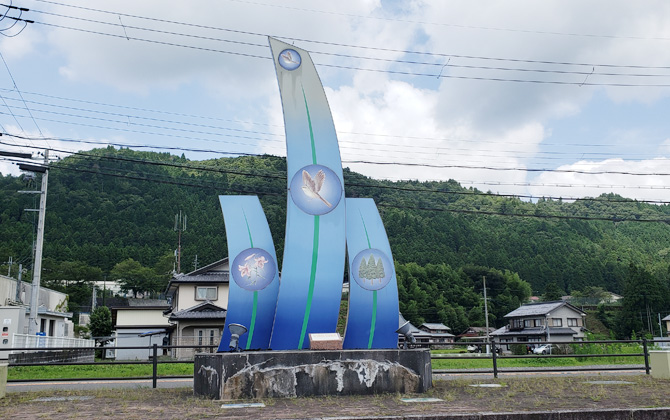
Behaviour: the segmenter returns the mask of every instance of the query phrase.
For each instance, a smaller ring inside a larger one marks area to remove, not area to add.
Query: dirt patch
[[[662,407],[670,405],[670,381],[643,376],[607,377],[596,376],[592,377],[548,378],[516,378],[492,380],[463,380],[435,381],[433,390],[426,394],[409,396],[397,394],[368,396],[338,396],[284,399],[264,399],[265,408],[247,408],[227,409],[221,408],[223,402],[195,398],[190,388],[172,389],[150,389],[146,388],[85,391],[51,391],[12,393],[0,401],[0,418],[10,419],[77,418],[136,419],[172,419],[201,418],[236,419],[296,419],[357,416],[393,416],[417,414],[446,414],[489,412],[582,410],[595,410],[613,408],[631,408]],[[421,402],[405,403],[400,400],[406,397],[426,397],[441,398],[440,402]],[[500,387],[475,387],[471,384],[500,384]],[[84,396],[93,398],[67,398]]]

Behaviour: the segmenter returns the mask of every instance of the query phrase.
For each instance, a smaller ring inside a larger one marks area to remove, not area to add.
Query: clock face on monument
[[[298,68],[301,64],[301,59],[302,61],[300,54],[296,50],[292,49],[285,49],[279,54],[278,61],[281,67],[289,71],[292,71]]]

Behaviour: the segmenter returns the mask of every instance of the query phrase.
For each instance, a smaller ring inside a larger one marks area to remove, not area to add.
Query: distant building
[[[163,313],[170,307],[166,299],[147,299],[127,298],[124,304],[117,304],[110,307],[115,330],[114,335],[115,339],[113,345],[117,347],[145,346],[149,347],[155,344],[161,345],[169,343],[169,335],[174,327]],[[153,353],[148,349],[117,349],[113,355],[118,360],[147,360]],[[159,355],[163,354],[162,350]]]
[[[458,341],[485,341],[487,334],[486,327],[468,327],[466,330],[456,336],[455,339]],[[489,327],[488,331],[490,335],[496,328]]]
[[[224,327],[227,311],[229,284],[229,268],[228,257],[189,273],[175,275],[169,282],[166,293],[170,306],[165,312],[174,328],[171,338],[171,345],[218,346]],[[175,349],[173,355],[178,358],[189,358],[193,356],[194,351],[190,349]],[[210,351],[215,352],[216,348],[203,348],[198,351]]]
[[[29,327],[30,310],[32,295],[32,283],[19,282],[15,279],[0,275],[0,358],[5,359],[8,353],[2,350],[13,347],[31,347],[38,344],[34,335],[28,337]],[[71,319],[74,314],[67,312],[68,298],[66,294],[45,288],[40,287],[38,299],[38,304],[36,318],[36,329],[40,338],[40,343],[45,345],[55,339],[61,341],[60,347],[65,347],[69,345],[63,338],[70,338],[74,336],[74,325]]]
[[[73,337],[74,333],[73,330],[72,313],[67,312],[68,302],[68,298],[67,294],[52,290],[41,286],[38,298],[37,331],[42,332],[51,337]],[[17,287],[18,281],[13,278],[0,275],[0,305],[9,306],[19,306],[23,308],[25,315],[25,321],[21,334],[27,334],[29,330],[28,321],[32,295],[32,284],[21,281],[19,288],[17,301]]]
[[[436,348],[445,347],[454,342],[454,335],[449,332],[451,329],[443,324],[439,323],[424,323],[418,328],[409,323],[410,332],[416,341],[415,345],[418,347],[427,347]],[[401,335],[399,338],[399,344],[401,347],[404,343],[405,337]]]
[[[539,342],[543,341],[562,342],[582,341],[585,336],[585,320],[586,314],[566,301],[553,301],[530,304],[525,304],[503,317],[509,322],[505,326],[494,331],[491,335],[494,341],[504,346],[508,351],[511,343],[518,342]]]

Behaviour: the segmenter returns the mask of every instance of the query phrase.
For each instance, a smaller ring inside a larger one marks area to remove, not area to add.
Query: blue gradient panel
[[[274,326],[270,347],[274,350],[309,348],[309,333],[335,332],[338,318],[345,259],[345,213],[342,168],[337,138],[326,96],[311,59],[306,51],[271,38],[269,42],[272,50],[280,91],[286,132],[288,193],[286,231],[281,281]]]
[[[218,351],[222,352],[229,351],[230,334],[229,323],[243,324],[249,331],[239,339],[239,348],[244,349],[268,349],[273,326],[279,283],[275,248],[267,221],[259,200],[257,196],[219,196],[224,219],[228,247],[230,270],[229,293],[226,321]]]
[[[348,315],[343,347],[347,349],[372,349],[397,348],[398,336],[397,332],[399,308],[397,284],[391,250],[383,223],[373,199],[369,198],[346,198],[346,230],[349,267],[350,290]]]

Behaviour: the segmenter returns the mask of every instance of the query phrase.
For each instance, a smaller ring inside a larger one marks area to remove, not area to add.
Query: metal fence
[[[61,337],[40,336],[24,334],[13,334],[12,352],[16,348],[29,348],[38,350],[44,348],[57,349],[61,350],[63,349],[76,348],[91,347],[95,346],[95,341],[91,339],[84,339]]]
[[[536,372],[534,368],[500,368],[499,363],[504,360],[519,359],[523,358],[536,360],[562,358],[643,357],[644,364],[638,365],[629,365],[618,367],[591,366],[577,367],[556,367],[542,368],[541,372],[572,372],[621,371],[644,370],[646,374],[650,374],[649,353],[651,345],[659,342],[670,343],[670,339],[651,342],[645,339],[640,340],[611,340],[572,342],[521,342],[512,344],[525,345],[540,345],[544,344],[578,346],[597,344],[605,346],[612,344],[638,344],[641,352],[631,353],[563,354],[499,354],[500,343],[490,342],[450,343],[453,349],[463,348],[480,345],[482,349],[487,348],[491,351],[487,354],[465,353],[451,353],[442,354],[438,353],[430,355],[432,360],[456,359],[491,359],[491,369],[432,369],[433,374],[480,374],[485,373],[492,374],[495,379],[502,373]],[[204,352],[215,352],[218,345],[201,345],[161,346],[154,344],[150,346],[124,346],[112,347],[116,350],[127,349],[144,349],[150,351],[150,357],[148,361],[58,362],[48,363],[53,365],[152,365],[152,375],[143,377],[105,378],[110,380],[151,379],[153,383],[153,388],[156,388],[158,379],[179,378],[192,378],[194,375],[170,376],[166,375],[158,376],[158,365],[165,363],[193,363],[193,360],[178,360],[168,357],[160,357],[165,349],[172,354],[175,350],[184,349],[194,352],[198,350]],[[58,381],[76,381],[85,380],[89,378],[10,380],[8,382]],[[9,368],[17,366],[45,366],[41,363],[10,363]],[[12,352],[29,351],[34,351],[35,347],[12,348]],[[79,348],[90,350],[100,350],[100,347],[91,346]],[[46,351],[64,350],[72,347],[59,348],[51,347]]]
[[[466,374],[485,373],[492,374],[495,379],[502,373],[551,372],[570,372],[627,371],[644,370],[648,376],[651,370],[649,362],[649,351],[652,346],[662,346],[666,343],[670,343],[670,339],[656,339],[652,342],[642,338],[641,340],[605,340],[565,342],[547,341],[498,343],[490,342],[451,343],[454,347],[465,346],[482,349],[486,348],[487,352],[483,355],[479,353],[467,354],[431,354],[431,360],[459,359],[479,359],[486,358],[491,360],[491,369],[465,369],[432,369],[433,374]],[[643,358],[643,365],[609,366],[595,366],[568,367],[564,366],[535,368],[528,367],[520,368],[500,368],[499,363],[506,360],[519,359],[536,359],[534,360],[569,358],[614,358]],[[549,343],[555,350],[553,354],[550,350],[547,354],[530,354],[526,351],[522,354],[504,353],[500,350],[509,346],[523,346],[524,350],[530,346],[538,347]],[[620,345],[622,344],[631,344],[639,346],[639,352],[633,353],[607,353],[608,345]],[[584,354],[574,351],[589,345],[600,345],[605,352]]]

